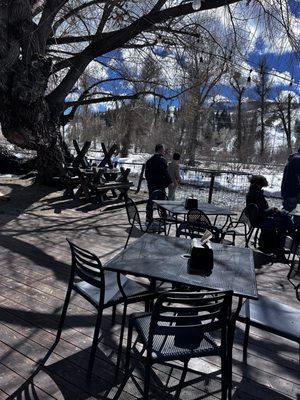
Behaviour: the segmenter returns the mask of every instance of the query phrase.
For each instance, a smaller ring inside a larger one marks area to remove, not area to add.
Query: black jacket
[[[166,188],[172,181],[168,171],[167,163],[165,158],[160,154],[155,153],[151,158],[147,160],[145,170],[145,177],[147,181],[149,191],[162,190]]]
[[[285,167],[282,180],[281,187],[281,196],[284,198],[294,197],[298,197],[300,193],[300,153],[296,153],[288,163]]]
[[[251,184],[248,192],[246,196],[246,203],[247,205],[251,203],[253,203],[257,205],[259,213],[258,217],[258,221],[264,219],[267,215],[267,211],[269,207],[268,203],[261,188],[254,184]]]

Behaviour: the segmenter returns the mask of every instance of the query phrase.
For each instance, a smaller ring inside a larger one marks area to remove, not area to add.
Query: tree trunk
[[[261,141],[260,152],[260,156],[263,157],[265,152],[265,124],[264,120],[265,118],[265,99],[263,95],[261,98],[261,111],[260,115],[261,123],[261,133],[260,137]]]
[[[130,147],[132,139],[131,137],[132,135],[132,121],[130,115],[127,121],[127,128],[125,134],[122,139],[121,142],[122,147],[121,150],[121,157],[128,157]]]
[[[242,95],[241,93],[238,97],[237,119],[236,129],[237,139],[236,145],[238,157],[239,162],[240,161],[242,161],[242,117],[241,112],[242,114]]]
[[[292,153],[292,148],[291,131],[291,109],[292,97],[290,93],[288,95],[287,113],[287,140],[289,152]]]
[[[198,133],[199,120],[198,111],[195,111],[195,112],[192,124],[192,131],[191,129],[188,145],[187,156],[189,160],[187,165],[194,166],[195,164],[195,160],[197,139]]]
[[[55,144],[49,148],[47,147],[39,146],[37,153],[37,171],[38,169],[37,181],[41,183],[51,183],[54,176],[65,177],[65,171],[63,167],[64,161],[64,155],[62,149],[60,145]]]
[[[51,176],[56,176],[63,173],[63,165],[64,159],[59,128],[59,117],[61,110],[55,110],[48,104],[45,98],[45,93],[47,84],[48,76],[50,72],[50,64],[46,59],[35,60],[31,65],[26,66],[20,61],[15,64],[14,70],[11,74],[11,84],[5,91],[5,99],[0,110],[0,121],[3,135],[12,143],[17,145],[22,148],[37,151],[38,163],[37,161],[38,175],[38,181],[48,183]]]
[[[48,181],[51,174],[63,171],[63,157],[60,148],[62,143],[59,130],[59,118],[64,109],[62,104],[49,104],[46,98],[48,80],[51,73],[51,61],[45,57],[40,45],[40,39],[36,32],[36,26],[32,19],[30,1],[21,0],[20,1],[0,2],[0,124],[3,134],[8,141],[22,148],[37,151],[38,159],[38,173],[39,179]]]

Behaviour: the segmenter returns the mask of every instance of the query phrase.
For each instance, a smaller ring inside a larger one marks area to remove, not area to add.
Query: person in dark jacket
[[[297,153],[291,154],[288,159],[288,163],[285,165],[281,186],[281,195],[283,199],[283,208],[288,211],[292,211],[297,205],[300,201],[300,147]]]
[[[166,195],[165,189],[173,182],[169,174],[168,169],[167,162],[164,156],[165,154],[165,147],[161,144],[157,144],[155,147],[155,154],[151,158],[147,160],[145,170],[145,177],[147,181],[149,195],[149,199],[147,205],[147,209],[146,220],[151,221],[153,214],[153,205],[151,200],[151,196],[154,191],[158,190],[162,191],[162,195]]]
[[[284,252],[285,238],[288,232],[293,232],[294,226],[290,217],[286,212],[282,212],[275,207],[270,207],[266,199],[262,188],[268,186],[268,181],[264,176],[258,175],[253,175],[250,180],[250,185],[249,190],[246,196],[246,204],[256,204],[258,208],[257,226],[261,228],[260,242],[259,244],[262,249],[268,251],[272,250],[278,256],[284,256]],[[265,243],[266,239],[269,241],[268,245],[274,245],[273,249],[269,248]],[[272,244],[272,238],[274,239]]]

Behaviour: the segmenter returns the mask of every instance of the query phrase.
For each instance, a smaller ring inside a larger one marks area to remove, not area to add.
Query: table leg
[[[236,308],[236,309],[232,314],[229,324],[228,331],[228,356],[227,354],[228,364],[227,370],[228,376],[227,375],[228,384],[228,400],[232,400],[232,354],[234,338],[236,324],[237,318],[240,312],[243,302],[243,297],[239,295],[238,304]]]

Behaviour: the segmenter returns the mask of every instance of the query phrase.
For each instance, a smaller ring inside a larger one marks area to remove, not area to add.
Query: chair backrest
[[[206,291],[204,292],[167,292],[161,295],[157,300],[153,308],[149,334],[149,346],[148,350],[152,348],[156,335],[165,336],[175,336],[174,340],[175,346],[177,340],[179,345],[180,339],[189,344],[191,348],[198,346],[202,339],[204,333],[216,331],[221,331],[222,338],[226,340],[226,335],[231,312],[232,291]]]
[[[242,211],[238,221],[239,222],[245,223],[248,227],[250,229],[254,228],[256,226],[259,212],[257,205],[253,203],[249,203]]]
[[[132,225],[136,222],[139,226],[140,229],[142,227],[139,213],[138,209],[135,203],[132,199],[128,198],[125,201],[126,210],[129,223]]]
[[[78,276],[82,280],[87,282],[101,289],[105,288],[104,270],[100,260],[96,255],[76,245],[67,239],[70,246],[72,258],[72,272],[73,277]],[[100,292],[104,294],[104,289]]]
[[[192,225],[195,225],[201,227],[201,226],[206,227],[211,227],[212,225],[208,217],[203,211],[196,209],[192,209],[188,211],[187,218],[187,222]]]

